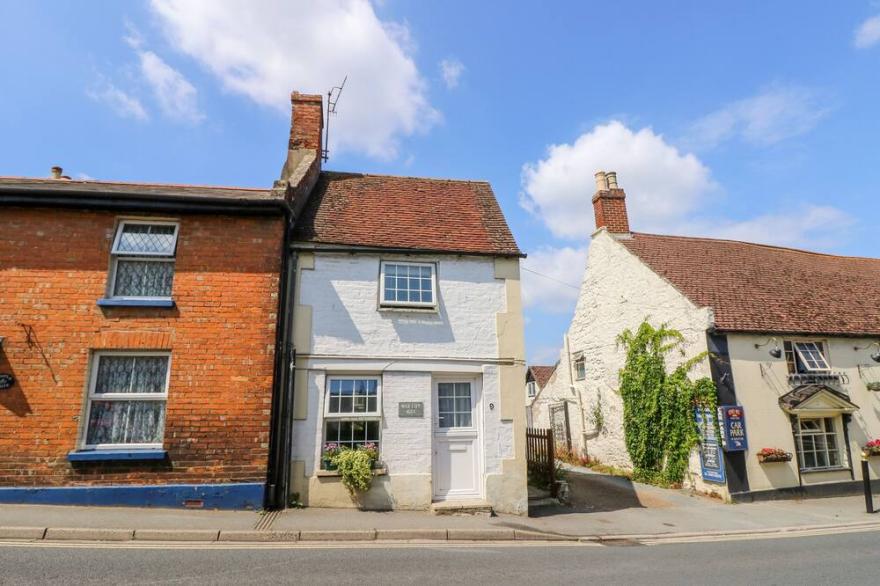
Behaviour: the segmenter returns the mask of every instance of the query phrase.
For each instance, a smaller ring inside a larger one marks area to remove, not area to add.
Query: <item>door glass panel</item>
[[[438,427],[443,428],[467,428],[472,426],[472,399],[470,383],[438,383]]]

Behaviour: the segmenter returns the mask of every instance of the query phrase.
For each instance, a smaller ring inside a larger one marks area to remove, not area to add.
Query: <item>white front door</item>
[[[437,381],[434,385],[433,476],[434,498],[440,500],[481,498],[482,494],[482,476],[480,472],[480,443],[478,399],[476,380],[459,380]]]

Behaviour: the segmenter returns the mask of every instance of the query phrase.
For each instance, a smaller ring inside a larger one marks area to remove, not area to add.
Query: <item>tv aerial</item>
[[[322,158],[325,163],[329,159],[329,132],[331,116],[336,114],[336,107],[347,80],[347,74],[340,85],[332,87],[328,93],[327,108],[327,113],[325,120],[324,129],[325,133],[322,151]]]

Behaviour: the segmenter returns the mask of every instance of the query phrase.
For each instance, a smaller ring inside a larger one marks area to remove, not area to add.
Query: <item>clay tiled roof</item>
[[[415,178],[332,172],[322,172],[319,180],[297,222],[294,239],[298,242],[366,247],[393,248],[510,256],[521,255],[489,184],[484,182]]]
[[[880,259],[835,256],[792,249],[725,240],[654,235],[635,233],[632,238],[619,241],[646,263],[652,270],[666,279],[697,305],[714,309],[715,326],[721,331],[842,335],[880,335]]]
[[[1,176],[0,181],[0,193],[25,193],[100,197],[105,198],[148,197],[168,199],[181,198],[200,200],[236,200],[259,201],[270,200],[274,197],[271,189],[159,183],[61,179],[18,177]]]
[[[539,388],[544,388],[549,381],[556,369],[556,365],[552,366],[529,366],[529,372]]]

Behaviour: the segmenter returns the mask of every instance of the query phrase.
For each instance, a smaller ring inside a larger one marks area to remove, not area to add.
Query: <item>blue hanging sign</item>
[[[744,451],[748,449],[744,409],[742,406],[734,405],[723,405],[718,408],[718,418],[722,425],[722,440],[724,450],[728,452],[740,451]]]
[[[715,418],[712,410],[699,406],[695,411],[695,420],[700,432],[700,454],[702,477],[706,481],[718,483],[726,483],[726,478],[724,464],[723,452],[719,443],[715,423]]]

